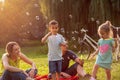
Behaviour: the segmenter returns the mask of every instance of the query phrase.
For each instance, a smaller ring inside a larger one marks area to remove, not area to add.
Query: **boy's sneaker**
[[[52,79],[52,74],[50,72],[48,75],[48,79]]]

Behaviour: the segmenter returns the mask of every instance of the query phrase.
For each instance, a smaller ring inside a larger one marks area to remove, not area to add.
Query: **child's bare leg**
[[[52,80],[56,80],[56,73],[53,73],[52,76]]]
[[[92,78],[93,76],[95,78],[99,67],[96,63],[93,68],[92,74]]]
[[[79,65],[77,67],[77,71],[78,75],[84,77],[86,74],[82,67]]]
[[[57,80],[60,80],[60,73],[56,73],[57,77],[56,76]]]
[[[109,69],[105,69],[107,78],[107,80],[111,80],[111,70]]]

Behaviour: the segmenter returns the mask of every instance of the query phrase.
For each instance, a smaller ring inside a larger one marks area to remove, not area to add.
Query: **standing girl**
[[[100,67],[104,68],[106,73],[107,79],[107,80],[111,80],[111,71],[112,57],[112,51],[115,47],[116,49],[117,43],[116,45],[116,40],[112,38],[113,36],[113,32],[111,28],[112,25],[111,25],[110,21],[106,21],[106,22],[99,26],[98,31],[98,35],[99,33],[100,38],[98,42],[98,49],[95,51],[96,52],[91,55],[91,58],[95,56],[96,53],[98,53],[98,55],[95,63],[93,68],[91,80],[96,80],[95,77],[97,73],[99,67]]]

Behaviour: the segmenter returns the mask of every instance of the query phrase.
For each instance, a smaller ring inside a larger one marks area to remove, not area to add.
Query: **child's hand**
[[[94,59],[92,58],[96,55],[94,53],[90,55],[89,60]]]
[[[67,42],[62,42],[61,44],[60,42],[60,47],[63,46],[67,46],[68,48]]]
[[[41,42],[44,43],[47,39],[47,38],[53,33],[49,32],[42,38]]]
[[[60,48],[62,46],[66,46],[66,44],[62,43],[60,43]]]
[[[115,43],[117,40],[118,42],[118,38],[114,38]]]
[[[83,68],[84,62],[83,58],[80,62],[80,64]]]
[[[26,75],[28,77],[30,75],[26,74],[28,73],[23,70],[22,73]]]
[[[53,32],[48,32],[47,36],[50,36],[52,33]]]

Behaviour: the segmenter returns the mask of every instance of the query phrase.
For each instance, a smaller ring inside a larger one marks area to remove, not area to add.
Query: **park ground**
[[[23,53],[36,63],[38,71],[38,74],[43,75],[48,74],[48,65],[47,54],[47,50],[46,46],[42,45],[43,46],[38,46],[26,47],[22,47],[21,50]],[[120,61],[116,62],[117,61],[113,61],[111,72],[112,76],[112,80],[120,80]],[[86,73],[90,73],[91,74],[93,66],[95,62],[95,59],[91,60],[85,60],[84,66],[84,71],[85,69]],[[104,69],[100,68],[98,71],[97,78],[97,80],[105,80],[105,76],[106,77]],[[20,67],[21,68],[25,70],[26,69],[31,67],[25,63],[21,61],[20,64],[21,64]],[[0,48],[0,59],[2,55],[5,51],[4,50],[4,49],[5,48]],[[79,55],[80,59],[81,57],[82,56],[83,59],[85,59],[86,55],[81,55]],[[73,61],[71,61],[71,64],[73,64]],[[0,61],[1,62],[1,59]],[[1,64],[0,65],[1,67]]]

